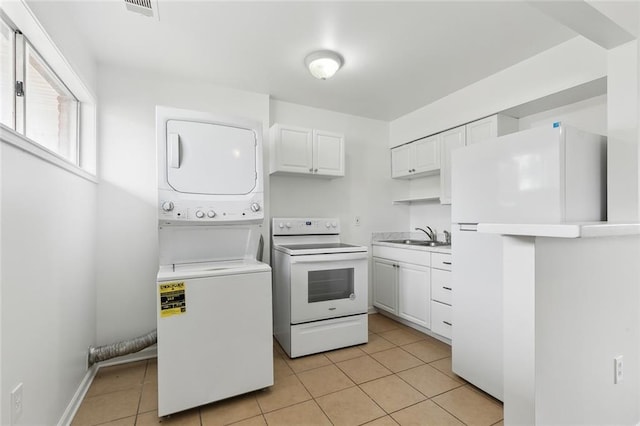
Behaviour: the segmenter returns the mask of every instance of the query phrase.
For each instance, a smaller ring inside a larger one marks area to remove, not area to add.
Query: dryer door
[[[166,145],[167,153],[166,167],[168,184],[176,191],[186,193],[220,195],[235,195],[248,194],[256,188],[257,182],[256,156],[257,139],[253,130],[210,123],[179,120],[168,120]]]

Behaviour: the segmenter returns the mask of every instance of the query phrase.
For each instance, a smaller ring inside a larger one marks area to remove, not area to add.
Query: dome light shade
[[[338,53],[327,50],[323,50],[321,51],[317,51],[310,54],[305,58],[305,63],[312,75],[319,79],[325,80],[333,76],[343,64],[343,59]]]

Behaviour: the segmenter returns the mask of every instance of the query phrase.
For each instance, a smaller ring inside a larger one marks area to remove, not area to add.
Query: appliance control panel
[[[273,218],[272,223],[272,231],[273,235],[315,235],[340,234],[340,224],[339,219],[335,218]]]
[[[171,223],[191,222],[202,223],[238,222],[255,221],[264,219],[263,207],[259,201],[240,201],[210,202],[195,200],[185,200],[159,199],[158,219],[162,222]]]

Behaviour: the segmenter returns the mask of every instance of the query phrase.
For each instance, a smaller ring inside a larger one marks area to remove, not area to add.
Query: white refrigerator
[[[500,236],[476,233],[477,223],[553,223],[606,220],[606,138],[557,123],[507,135],[455,150],[452,154],[452,285],[453,289],[452,368],[455,373],[499,400],[503,400],[502,242]]]

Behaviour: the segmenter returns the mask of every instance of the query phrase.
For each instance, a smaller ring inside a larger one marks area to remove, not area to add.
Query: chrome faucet
[[[451,244],[451,233],[449,231],[445,230],[443,232],[445,236],[445,242],[449,244]]]
[[[427,230],[418,227],[414,229],[417,230],[419,230],[425,233],[430,241],[434,241],[435,242],[437,238],[436,239],[436,234],[431,227],[427,226],[426,227]]]

